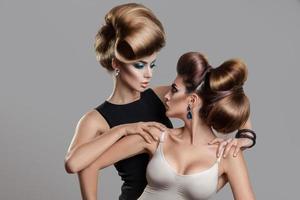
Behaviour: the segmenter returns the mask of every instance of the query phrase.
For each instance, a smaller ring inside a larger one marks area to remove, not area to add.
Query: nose
[[[144,77],[147,78],[152,78],[152,68],[149,66],[148,65],[145,69],[144,73]]]
[[[165,97],[165,102],[166,102],[170,100],[170,90],[165,94],[164,99]]]

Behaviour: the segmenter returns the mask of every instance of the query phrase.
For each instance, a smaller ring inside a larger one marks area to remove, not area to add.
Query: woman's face
[[[148,87],[152,77],[153,72],[153,68],[156,66],[155,61],[156,61],[157,53],[154,53],[150,56],[148,56],[141,59],[140,60],[133,63],[125,64],[123,63],[121,67],[120,68],[120,72],[119,77],[122,81],[123,83],[128,85],[131,89],[141,92],[142,92]]]
[[[187,113],[188,101],[188,94],[186,94],[186,90],[183,81],[182,77],[181,77],[177,75],[176,79],[175,79],[166,95],[165,95],[166,115],[171,118],[177,118],[182,119],[186,118]]]

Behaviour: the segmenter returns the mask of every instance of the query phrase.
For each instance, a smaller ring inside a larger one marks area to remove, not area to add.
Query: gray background
[[[80,191],[76,175],[69,175],[64,170],[63,159],[73,135],[76,123],[84,113],[100,104],[112,93],[112,78],[97,64],[93,48],[94,36],[100,25],[106,12],[114,6],[127,1],[106,1],[92,0],[82,1],[78,0],[60,1],[29,0],[25,1],[0,0],[0,129],[1,133],[0,146],[0,200],[23,200],[80,199]],[[138,1],[151,8],[162,22],[167,33],[167,45],[159,54],[156,71],[151,85],[169,84],[175,76],[175,67],[178,57],[186,51],[200,51],[207,54],[212,65],[216,67],[227,59],[234,57],[242,57],[249,66],[249,78],[244,87],[251,101],[251,105],[253,128],[258,132],[258,142],[254,149],[245,152],[252,183],[257,199],[296,199],[299,193],[297,185],[299,181],[299,133],[298,129],[299,125],[299,91],[298,87],[300,40],[300,0],[238,0],[208,1]],[[99,189],[100,199],[116,199],[120,192],[120,180],[112,166],[101,172]],[[232,199],[230,187],[226,186],[215,198],[219,199]]]

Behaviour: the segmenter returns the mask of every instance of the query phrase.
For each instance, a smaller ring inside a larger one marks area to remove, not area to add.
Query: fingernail
[[[225,158],[226,156],[224,153],[223,157]]]
[[[159,140],[159,138],[157,137],[154,138],[157,140]]]

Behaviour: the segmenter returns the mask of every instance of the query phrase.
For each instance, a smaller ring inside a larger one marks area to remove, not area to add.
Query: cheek
[[[178,98],[172,98],[170,101],[170,106],[169,113],[175,116],[181,116],[181,115],[186,113],[187,111],[187,107],[185,101],[183,101],[183,99],[179,97],[180,98],[176,97]]]
[[[131,85],[134,84],[140,83],[142,79],[142,70],[138,70],[133,68],[134,67],[124,67],[122,75],[122,79]]]

